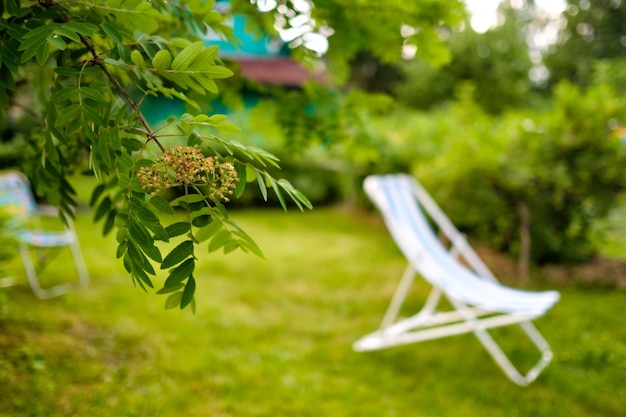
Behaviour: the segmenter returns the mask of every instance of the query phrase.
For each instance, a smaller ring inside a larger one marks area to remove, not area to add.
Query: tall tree
[[[594,62],[599,59],[620,58],[626,58],[626,1],[618,0],[568,0],[568,6],[563,16],[566,21],[559,33],[557,43],[553,45],[545,56],[544,61],[550,73],[549,83],[554,86],[560,79],[565,79],[580,85],[588,85],[591,81]]]
[[[411,106],[425,108],[454,99],[459,89],[463,84],[470,83],[475,86],[475,99],[483,108],[492,113],[497,113],[511,107],[523,105],[527,102],[530,89],[529,72],[532,66],[529,54],[529,47],[526,39],[525,22],[518,9],[512,7],[507,1],[499,9],[504,20],[500,25],[484,33],[476,33],[467,22],[463,31],[449,31],[448,42],[452,57],[449,63],[439,68],[435,67],[422,59],[405,62],[402,66],[405,81],[396,84],[395,92],[401,101]]]
[[[416,48],[417,55],[438,65],[449,60],[449,53],[438,33],[441,28],[452,27],[461,24],[466,14],[464,3],[459,0],[445,1],[435,0],[395,0],[391,1],[367,0],[233,0],[234,10],[241,11],[258,16],[266,31],[275,31],[278,27],[283,34],[290,32],[295,35],[288,35],[292,46],[307,45],[307,40],[319,35],[328,41],[328,49],[325,57],[329,69],[339,82],[345,82],[349,74],[350,62],[360,53],[367,51],[385,63],[395,62],[402,58],[404,47]],[[299,48],[296,53],[306,52],[306,48]],[[259,6],[265,13],[257,14]]]

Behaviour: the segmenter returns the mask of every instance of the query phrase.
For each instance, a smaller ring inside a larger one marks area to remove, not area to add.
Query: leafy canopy
[[[71,216],[75,193],[66,177],[82,170],[98,179],[89,204],[95,208],[94,221],[102,221],[105,235],[115,230],[118,256],[135,284],[144,289],[153,288],[157,269],[165,270],[168,275],[158,293],[167,295],[166,308],[193,306],[196,283],[193,270],[200,251],[231,251],[238,249],[262,256],[261,250],[230,216],[224,203],[242,195],[248,183],[255,183],[265,198],[271,190],[286,209],[288,198],[301,209],[312,207],[309,201],[286,180],[274,178],[267,169],[278,166],[277,158],[267,152],[223,137],[236,129],[223,114],[208,115],[200,112],[201,105],[193,97],[218,93],[218,81],[233,75],[219,60],[217,47],[206,47],[197,37],[197,28],[208,26],[228,37],[231,30],[223,24],[224,17],[213,9],[213,2],[205,0],[153,1],[130,0],[70,1],[42,0],[38,2],[1,0],[0,10],[0,111],[4,119],[22,111],[36,125],[21,167],[31,179],[38,193],[60,207],[63,219]],[[147,95],[181,98],[196,113],[170,117],[163,126],[151,126],[141,110],[141,103]]]
[[[258,0],[232,0],[233,9],[256,17],[266,31],[270,32],[279,26],[283,32],[291,32],[298,35],[288,37],[292,46],[301,45],[305,46],[313,33],[324,36],[328,43],[328,50],[325,55],[330,70],[339,82],[346,81],[349,74],[350,64],[362,51],[368,51],[385,63],[392,63],[402,59],[405,48],[415,51],[416,56],[426,59],[435,65],[444,64],[451,58],[441,32],[462,24],[466,14],[464,3],[460,0],[439,1],[435,0],[319,0],[307,1],[279,0],[275,2],[269,2]],[[267,13],[255,13],[257,6]],[[307,48],[298,48],[298,54]]]

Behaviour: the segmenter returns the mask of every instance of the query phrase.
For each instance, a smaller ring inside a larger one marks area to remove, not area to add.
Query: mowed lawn
[[[203,252],[197,272],[197,312],[164,309],[165,297],[135,288],[115,255],[115,236],[103,238],[87,212],[80,212],[76,223],[92,280],[90,287],[46,302],[35,298],[21,277],[17,286],[0,289],[0,416],[361,416],[494,416],[626,416],[626,327],[624,323],[625,291],[562,287],[562,301],[536,324],[554,348],[555,360],[532,386],[521,388],[509,382],[471,334],[368,353],[355,353],[350,346],[360,336],[376,329],[405,264],[376,213],[358,213],[324,207],[309,212],[268,210],[233,211],[232,215],[262,247],[266,260],[239,251],[228,255]],[[527,367],[537,355],[516,331],[500,329],[496,335],[514,359]],[[74,277],[70,261],[62,255],[47,273],[55,279]],[[417,309],[427,293],[425,284],[415,289],[409,308]],[[7,266],[19,273],[19,264]]]

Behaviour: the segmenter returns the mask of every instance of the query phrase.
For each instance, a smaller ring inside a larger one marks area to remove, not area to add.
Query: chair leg
[[[380,325],[380,329],[384,329],[393,323],[396,319],[400,309],[407,295],[416,274],[412,263],[409,262],[394,293]]]
[[[450,301],[454,306],[464,317],[466,321],[472,328],[473,332],[508,378],[513,382],[521,386],[526,386],[533,382],[541,372],[550,362],[552,358],[552,351],[547,343],[533,324],[529,321],[519,323],[522,329],[541,353],[541,359],[524,375],[520,373],[484,326],[479,321],[469,307],[449,297]]]
[[[32,259],[28,245],[23,244],[19,246],[20,257],[21,256],[28,282],[33,292],[38,298],[47,299],[62,295],[68,292],[72,287],[68,284],[61,284],[48,288],[43,288],[38,279],[35,266]]]
[[[89,276],[86,265],[77,237],[76,237],[70,248],[71,250],[79,280],[80,287],[86,287],[89,283]]]

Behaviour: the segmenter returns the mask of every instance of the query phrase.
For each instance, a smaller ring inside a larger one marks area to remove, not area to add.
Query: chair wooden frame
[[[520,386],[525,386],[534,381],[551,360],[553,355],[547,342],[531,321],[541,316],[559,300],[559,293],[555,291],[534,292],[515,289],[500,284],[493,274],[471,247],[466,240],[426,191],[414,178],[403,174],[369,176],[364,183],[366,193],[381,213],[387,227],[399,248],[408,260],[408,265],[399,283],[378,329],[356,341],[352,347],[357,351],[364,351],[380,349],[467,333],[473,333],[509,379]],[[487,330],[510,325],[518,325],[540,352],[540,358],[532,368],[524,374],[518,370]],[[417,273],[433,286],[421,311],[407,318],[399,318],[400,311]],[[433,222],[450,243],[450,248],[446,247],[430,227]],[[441,302],[444,295],[452,307],[453,311],[438,311]]]

